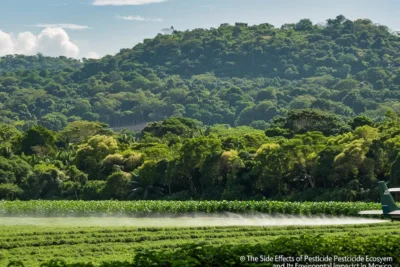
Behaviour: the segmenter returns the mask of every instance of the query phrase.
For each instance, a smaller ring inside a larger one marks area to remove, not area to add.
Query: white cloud
[[[39,51],[46,55],[55,56],[64,55],[68,57],[77,57],[79,53],[79,47],[70,41],[68,34],[61,28],[46,28],[38,35],[37,40],[37,46]]]
[[[95,52],[88,52],[87,57],[89,59],[100,59],[101,57],[100,55]]]
[[[41,53],[47,56],[56,56],[77,57],[79,54],[79,47],[71,41],[68,34],[61,28],[44,28],[37,36],[30,32],[26,32],[20,33],[16,36],[10,33],[0,31],[0,56],[12,54],[16,54],[33,55],[37,53]]]
[[[60,23],[62,24],[37,24],[32,26],[43,28],[60,28],[74,30],[82,30],[91,28],[89,26],[73,24],[66,24]]]
[[[5,55],[13,53],[14,46],[13,41],[10,35],[2,31],[0,31],[0,56],[3,55]]]
[[[117,16],[118,19],[126,20],[131,21],[149,21],[156,22],[160,22],[163,20],[160,18],[145,18],[141,16]]]
[[[19,33],[14,44],[15,52],[13,53],[22,54],[35,54],[35,52],[37,44],[37,37],[33,34],[30,32],[22,32],[24,33]]]
[[[132,6],[137,5],[143,5],[155,3],[160,3],[168,1],[169,0],[93,0],[92,4],[96,6],[110,6],[108,5],[115,6],[125,6],[130,5]]]

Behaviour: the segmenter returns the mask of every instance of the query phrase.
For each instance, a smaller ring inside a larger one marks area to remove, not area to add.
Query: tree
[[[159,186],[161,182],[160,175],[157,171],[157,161],[145,161],[142,166],[138,168],[137,174],[133,174],[132,184],[134,188],[133,189],[128,197],[130,199],[134,198],[138,196],[142,199],[146,200],[150,197],[155,197],[159,196],[163,194],[163,189]]]
[[[276,89],[272,87],[268,87],[268,88],[257,93],[256,101],[261,101],[275,99],[277,98],[277,94]]]
[[[0,154],[1,156],[10,157],[13,153],[17,152],[20,141],[22,137],[22,133],[15,128],[14,126],[1,123],[0,124]]]
[[[124,170],[124,159],[123,155],[119,154],[111,154],[107,156],[106,157],[101,163],[100,171],[106,176],[109,176],[116,168],[117,167],[119,169]]]
[[[265,134],[268,137],[276,137],[280,136],[285,137],[289,137],[290,135],[288,129],[283,129],[279,127],[274,127],[266,129]]]
[[[182,164],[183,169],[182,171],[188,175],[190,183],[191,188],[192,192],[197,191],[193,182],[194,169],[199,168],[203,163],[207,155],[216,152],[221,151],[221,141],[217,139],[202,136],[197,138],[189,139],[184,143],[180,150],[180,160]]]
[[[22,188],[25,192],[25,197],[32,199],[53,199],[61,194],[62,183],[65,179],[65,174],[52,164],[47,164],[43,163],[35,165],[33,172],[35,172],[25,180]]]
[[[114,153],[118,148],[118,144],[116,140],[110,136],[100,135],[96,135],[88,139],[87,143],[82,144],[78,146],[77,154],[75,158],[75,162],[77,167],[81,170],[87,172],[90,180],[99,179],[100,170],[101,162],[104,159],[109,155]]]
[[[283,148],[287,150],[292,156],[291,160],[300,168],[301,174],[295,179],[302,182],[307,181],[311,188],[315,189],[317,184],[315,173],[317,165],[319,158],[319,154],[325,147],[325,143],[326,139],[324,135],[320,132],[308,132],[303,135],[297,135],[291,140],[283,145]]]
[[[201,194],[203,195],[207,188],[214,187],[221,182],[222,182],[222,171],[220,161],[221,157],[221,153],[219,152],[213,152],[215,153],[208,154],[204,160],[203,164],[200,166],[199,170],[201,174],[200,184],[201,186]]]
[[[283,150],[279,144],[268,143],[263,145],[258,149],[254,159],[257,162],[253,169],[253,173],[258,177],[256,183],[256,188],[257,188],[263,191],[268,191],[269,190],[275,193],[287,195],[287,184],[286,177],[288,173],[292,170],[292,166],[290,163],[290,158],[288,154]]]
[[[106,126],[103,124],[95,122],[83,121],[76,121],[69,123],[60,133],[61,140],[62,139],[67,140],[72,143],[79,144],[85,141],[89,138],[95,135],[100,134],[101,134],[104,129]]]
[[[355,116],[349,123],[349,124],[353,130],[357,128],[358,127],[366,125],[371,126],[373,125],[373,122],[371,118],[364,116]]]
[[[36,147],[42,147],[45,151],[46,149],[47,153],[52,154],[55,146],[55,140],[56,140],[55,136],[53,132],[47,129],[42,126],[34,126],[25,132],[22,138],[21,143],[21,149],[24,154],[29,155],[35,154],[33,148]]]
[[[368,151],[372,141],[361,139],[357,139],[348,144],[346,144],[342,152],[335,157],[334,163],[336,174],[334,179],[337,185],[343,185],[349,182],[354,179],[356,179],[360,171],[367,166],[364,165],[366,158],[366,154]]]
[[[127,198],[129,190],[129,184],[131,180],[131,175],[127,173],[120,172],[116,172],[107,177],[105,186],[104,187],[101,194],[107,199],[118,199],[123,200]]]
[[[290,111],[286,119],[284,126],[294,133],[302,134],[311,131],[319,131],[326,135],[331,135],[345,132],[350,131],[350,127],[349,127],[334,114],[317,110],[306,109],[304,110],[296,110]]]
[[[12,164],[12,170],[15,176],[15,180],[16,184],[20,186],[32,173],[33,171],[31,166],[24,159],[17,157],[13,157],[8,161],[11,166]]]
[[[66,116],[60,113],[49,113],[42,117],[40,121],[40,124],[46,128],[55,131],[63,129],[67,124],[67,120]]]
[[[229,150],[231,151],[226,151],[222,153],[220,161],[221,169],[223,178],[226,182],[225,189],[221,195],[222,199],[232,200],[243,199],[244,197],[243,192],[245,188],[241,183],[241,181],[238,176],[238,172],[245,166],[243,160],[239,157],[239,153],[235,150]]]
[[[14,200],[20,196],[23,192],[23,190],[16,185],[14,184],[7,183],[5,184],[0,184],[0,199],[5,200]]]
[[[65,189],[68,188],[67,191],[71,192],[68,194],[73,194],[74,198],[78,200],[79,199],[82,192],[82,188],[84,187],[88,180],[88,175],[82,172],[74,165],[71,166],[70,165],[66,172],[67,177],[66,178],[66,182],[62,185],[64,186],[63,190],[65,191]],[[66,188],[65,185],[68,184]]]
[[[312,20],[307,19],[303,19],[301,20],[297,23],[296,23],[294,28],[295,28],[296,31],[308,31],[312,30],[313,26],[312,22],[310,21]]]
[[[268,127],[268,123],[267,123],[263,120],[257,120],[259,121],[254,121],[249,125],[252,127],[256,129],[263,130],[264,130]]]
[[[169,132],[173,134],[178,135],[184,137],[193,137],[196,133],[199,134],[199,128],[196,123],[192,120],[187,118],[171,118],[161,122],[157,122],[149,123],[142,131],[142,133],[150,133],[154,136],[159,137],[163,136]]]
[[[13,166],[10,163],[6,158],[2,157],[0,157],[0,183],[12,183],[16,182],[16,179]]]

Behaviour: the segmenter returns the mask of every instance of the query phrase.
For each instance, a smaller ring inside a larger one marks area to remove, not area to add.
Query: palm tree
[[[71,165],[73,161],[76,154],[74,151],[68,150],[62,150],[58,152],[56,156],[56,159],[60,161],[66,166],[67,166]]]
[[[26,157],[26,160],[24,159],[26,161],[32,166],[39,164],[41,159],[37,156],[37,155],[33,154],[30,156]]]
[[[150,196],[162,196],[163,194],[163,188],[155,185],[150,182],[143,179],[140,179],[139,176],[133,173],[133,175],[132,173],[134,180],[130,183],[133,185],[133,189],[128,197],[128,199],[132,199],[136,197],[137,196],[141,196],[141,199],[145,200]]]
[[[135,142],[135,138],[131,135],[125,133],[123,134],[116,139],[120,142],[118,143],[129,145],[129,146],[133,144]]]

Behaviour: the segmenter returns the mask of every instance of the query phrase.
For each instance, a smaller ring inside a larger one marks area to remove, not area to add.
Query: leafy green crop
[[[380,210],[380,204],[375,203],[353,202],[290,202],[268,201],[64,201],[55,201],[34,200],[30,201],[0,201],[0,215],[5,216],[84,216],[107,215],[124,215],[136,217],[163,214],[173,214],[177,215],[191,212],[206,213],[231,212],[236,213],[253,213],[258,212],[268,214],[318,215],[342,215],[353,216],[357,215],[359,211],[366,210]]]
[[[273,257],[277,255],[291,256],[294,257],[303,255],[314,256],[337,256],[341,257],[353,255],[367,255],[371,257],[391,257],[395,263],[400,263],[400,237],[391,235],[370,237],[364,237],[353,235],[336,236],[332,237],[308,235],[302,235],[297,237],[280,237],[270,242],[251,245],[231,245],[213,246],[197,244],[186,246],[174,251],[151,251],[147,250],[137,253],[134,262],[132,266],[239,266],[253,266],[253,263],[240,260],[240,256],[251,255],[257,256],[262,255]],[[273,266],[273,263],[258,263],[257,266]],[[393,264],[390,261],[385,263]]]
[[[254,266],[254,262],[245,261],[241,260],[241,256],[250,255],[257,257],[261,255],[274,258],[279,255],[294,257],[303,255],[314,256],[336,256],[340,257],[357,255],[373,257],[386,257],[391,258],[386,263],[396,267],[400,260],[400,236],[376,232],[369,235],[361,235],[362,231],[366,232],[366,227],[356,232],[352,232],[342,235],[334,234],[317,235],[307,228],[302,234],[282,236],[272,239],[257,239],[252,236],[252,241],[233,242],[233,241],[212,243],[199,240],[195,242],[188,242],[179,246],[158,247],[154,245],[150,247],[146,245],[137,248],[133,262],[115,257],[111,260],[104,261],[99,264],[88,262],[71,262],[71,259],[60,259],[48,261],[39,266],[48,267],[82,267],[143,266]],[[272,266],[272,262],[264,263],[257,262],[257,266]],[[10,266],[24,266],[24,262],[20,262]],[[290,234],[294,229],[285,229],[286,234]],[[262,229],[267,233],[277,229]],[[221,229],[206,229],[202,231],[216,231]],[[184,233],[190,229],[184,229]],[[299,263],[307,263],[300,260]],[[372,227],[371,231],[377,230]]]

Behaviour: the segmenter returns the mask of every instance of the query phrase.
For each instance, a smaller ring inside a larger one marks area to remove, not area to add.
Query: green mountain
[[[377,121],[389,110],[400,112],[400,37],[386,27],[365,19],[352,21],[338,15],[335,19],[328,19],[325,25],[315,25],[307,19],[277,28],[267,23],[253,26],[241,22],[234,25],[223,24],[216,28],[187,31],[177,31],[145,40],[131,49],[123,49],[114,56],[106,56],[99,60],[84,60],[80,62],[72,59],[37,56],[8,56],[0,59],[0,122],[14,124],[23,130],[38,123],[50,129],[61,130],[69,122],[80,120],[99,121],[116,128],[163,120],[170,117],[189,117],[207,125],[218,124],[228,124],[232,126],[249,125],[263,130],[276,119],[287,116],[290,111],[312,108],[336,114],[341,121],[359,115],[366,115]]]

